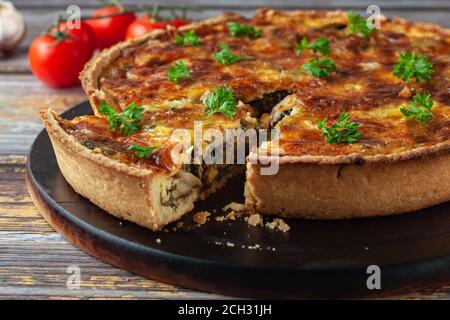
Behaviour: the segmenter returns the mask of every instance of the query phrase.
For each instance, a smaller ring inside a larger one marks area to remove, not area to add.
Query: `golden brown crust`
[[[401,162],[407,160],[425,158],[432,155],[445,155],[450,153],[450,142],[444,142],[428,147],[415,148],[415,149],[409,151],[396,154],[386,154],[388,155],[381,154],[373,156],[365,156],[357,153],[339,156],[314,156],[310,155],[296,156],[285,156],[275,157],[266,155],[271,153],[267,151],[258,150],[258,153],[252,153],[248,156],[249,161],[259,161],[263,163],[268,163],[272,161],[276,161],[280,164],[306,163],[317,164],[350,164],[354,163],[358,164],[369,163],[374,163],[378,162],[383,163]]]
[[[41,111],[41,117],[49,135],[57,158],[58,165],[64,177],[76,192],[87,198],[96,205],[113,215],[119,218],[131,221],[152,230],[158,230],[170,222],[178,219],[185,213],[192,209],[192,205],[179,211],[178,214],[166,215],[161,208],[159,191],[160,181],[165,175],[155,173],[149,170],[140,168],[115,161],[99,153],[95,153],[82,145],[72,136],[66,133],[60,126],[55,113],[51,110]]]
[[[276,215],[287,217],[319,219],[335,219],[389,215],[412,211],[450,200],[450,180],[448,176],[450,169],[450,153],[445,154],[434,154],[427,157],[417,158],[405,161],[386,163],[344,164],[336,164],[286,163],[280,166],[279,172],[273,176],[264,176],[260,174],[260,166],[248,163],[247,172],[246,197],[246,206],[252,210],[263,214]]]

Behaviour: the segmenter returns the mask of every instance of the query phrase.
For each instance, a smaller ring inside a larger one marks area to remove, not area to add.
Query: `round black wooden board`
[[[61,175],[47,133],[43,130],[36,139],[31,148],[27,165],[27,183],[34,201],[42,214],[53,227],[72,243],[101,260],[129,271],[157,280],[189,288],[235,296],[261,298],[343,298],[392,294],[442,284],[450,279],[450,202],[408,214],[387,217],[332,221],[286,220],[292,229],[287,233],[249,226],[245,221],[217,222],[213,218],[201,227],[192,222],[192,213],[183,218],[184,226],[176,232],[172,231],[173,225],[168,226],[169,232],[152,232],[136,225],[113,217],[74,192]],[[193,213],[202,210],[221,212],[222,207],[232,201],[243,202],[243,187],[244,177],[236,177],[224,188],[205,201],[197,204]],[[367,269],[368,265],[378,265],[381,271],[381,290],[369,290],[366,283],[368,276]],[[65,112],[62,117],[67,118],[92,113],[89,103],[85,102]],[[261,249],[252,249],[256,244]]]

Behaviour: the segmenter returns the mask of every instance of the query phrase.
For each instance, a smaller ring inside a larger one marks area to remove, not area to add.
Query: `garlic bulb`
[[[8,1],[0,1],[0,51],[11,51],[19,47],[24,37],[26,29],[25,24],[21,15],[16,9],[12,3]]]

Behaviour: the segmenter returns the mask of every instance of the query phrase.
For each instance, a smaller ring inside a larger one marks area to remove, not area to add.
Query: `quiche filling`
[[[227,179],[243,169],[236,164],[185,164],[174,162],[172,152],[182,142],[170,139],[176,129],[186,129],[193,140],[196,121],[201,121],[203,128],[218,130],[256,128],[277,128],[280,134],[274,140],[263,143],[257,152],[276,149],[280,156],[345,157],[366,160],[382,155],[399,154],[436,145],[450,145],[450,31],[419,26],[399,19],[382,19],[381,30],[354,29],[347,15],[341,12],[297,12],[290,14],[269,9],[259,10],[252,20],[231,13],[224,19],[179,31],[169,30],[155,34],[153,38],[124,45],[95,78],[95,92],[88,92],[97,115],[79,117],[73,120],[58,120],[62,128],[84,146],[94,152],[134,167],[150,170],[166,178],[159,180],[159,205],[167,215],[179,216],[190,210],[197,199],[202,199],[226,183]],[[130,105],[140,106],[143,110],[140,118],[117,125],[113,112],[126,114]],[[195,45],[181,45],[175,40],[190,29],[195,31],[199,39]],[[110,105],[109,114],[101,109],[100,102]],[[182,157],[193,157],[190,149]],[[247,197],[253,197],[247,189]],[[237,33],[236,26],[243,28]]]
[[[58,119],[59,124],[67,133],[75,138],[80,144],[94,152],[128,165],[150,170],[167,178],[162,179],[159,186],[160,192],[159,196],[161,209],[170,215],[186,207],[191,207],[193,202],[199,199],[203,199],[224,185],[229,178],[244,171],[244,166],[236,164],[206,164],[202,160],[201,164],[194,163],[192,148],[181,154],[182,157],[192,157],[187,164],[183,162],[177,163],[173,160],[173,152],[183,142],[169,139],[175,129],[186,129],[191,141],[194,134],[194,121],[202,119],[202,130],[214,128],[223,131],[227,129],[245,129],[256,124],[256,119],[251,117],[252,109],[249,105],[240,104],[236,114],[231,120],[219,115],[207,115],[202,106],[189,104],[182,108],[156,109],[151,114],[146,112],[141,121],[140,129],[129,136],[125,136],[111,129],[107,119],[95,115],[78,117],[72,120]],[[151,145],[154,150],[145,157],[139,157],[138,153],[129,147],[133,145],[140,146]],[[231,143],[236,143],[235,138]]]

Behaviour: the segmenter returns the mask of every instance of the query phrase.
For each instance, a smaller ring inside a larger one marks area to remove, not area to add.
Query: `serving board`
[[[28,158],[26,174],[28,188],[35,204],[46,220],[71,243],[102,261],[134,273],[153,279],[193,289],[241,297],[264,298],[349,298],[387,295],[441,285],[450,281],[450,202],[408,214],[386,217],[331,221],[321,221],[285,219],[291,227],[290,232],[285,232],[250,226],[243,220],[218,222],[214,220],[214,215],[224,215],[222,208],[232,201],[243,203],[243,188],[245,177],[239,176],[231,180],[229,184],[205,201],[197,203],[195,209],[183,219],[183,227],[174,231],[174,224],[168,226],[165,231],[154,232],[111,216],[75,192],[67,183],[59,170],[47,132],[42,131],[33,143]],[[69,119],[77,116],[93,113],[87,101],[65,112],[62,116]],[[193,213],[204,210],[214,212],[206,224],[200,226],[193,222]],[[379,279],[372,269],[367,268],[373,264],[380,268]],[[368,289],[367,282],[381,285],[381,289]]]

